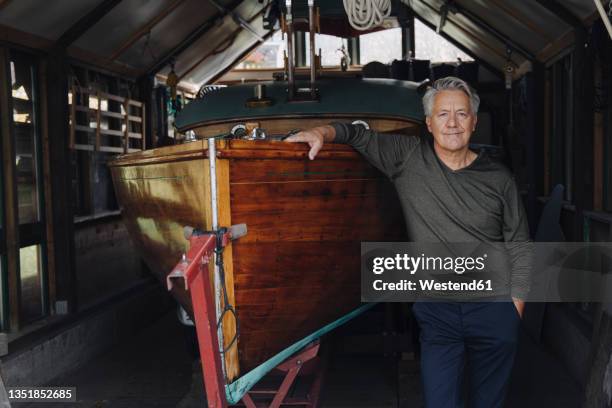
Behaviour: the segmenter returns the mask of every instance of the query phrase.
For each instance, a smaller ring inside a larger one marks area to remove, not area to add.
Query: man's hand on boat
[[[305,130],[290,136],[283,141],[294,143],[299,142],[308,143],[310,150],[308,154],[309,159],[313,161],[325,143],[333,142],[336,134],[334,128],[328,124],[324,126],[320,126]]]

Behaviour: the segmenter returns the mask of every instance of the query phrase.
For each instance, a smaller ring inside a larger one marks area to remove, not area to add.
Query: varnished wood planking
[[[171,165],[155,164],[137,166],[111,167],[116,194],[121,205],[126,226],[141,256],[148,266],[164,285],[166,276],[176,264],[187,247],[187,242],[184,238],[182,228],[186,225],[202,228],[208,228],[209,211],[205,204],[209,199],[210,195],[207,189],[208,181],[208,165],[206,160],[178,161]],[[179,284],[173,291],[180,303],[190,310],[189,296]]]
[[[218,160],[216,163],[217,175],[218,219],[219,227],[227,227],[232,226],[230,198],[230,188],[229,161],[225,160]],[[232,242],[225,249],[223,254],[225,277],[225,282],[229,304],[235,307],[236,303],[234,292],[233,253]],[[226,374],[230,382],[239,376],[240,371],[238,351],[238,342],[235,342],[229,350],[224,355],[226,367]],[[224,316],[222,324],[224,349],[228,348],[237,331],[235,316],[229,312]]]
[[[236,297],[241,325],[249,335],[248,342],[243,342],[240,347],[242,369],[250,369],[289,345],[353,309],[359,305],[360,273],[360,240],[397,240],[402,236],[403,221],[392,186],[382,175],[361,159],[353,159],[304,161],[286,160],[232,160],[231,167],[232,218],[234,222],[245,222],[249,227],[249,235],[234,244],[234,274]],[[265,327],[265,331],[260,335],[256,334],[258,330]]]
[[[230,298],[233,294],[241,325],[238,360],[231,352],[225,356],[230,378],[255,366],[304,336],[347,313],[359,305],[359,243],[363,240],[397,240],[402,236],[403,220],[391,183],[348,146],[328,144],[315,161],[306,160],[307,146],[282,142],[219,140],[218,145],[219,221],[222,226],[245,222],[248,226],[248,235],[233,243],[225,251],[226,284]],[[126,219],[132,219],[131,228],[145,259],[162,281],[180,256],[179,246],[187,244],[182,238],[182,225],[211,228],[206,141],[197,142],[125,155],[111,165]],[[224,320],[224,338],[227,345],[233,335],[233,319],[228,316]],[[178,301],[190,309],[189,295],[179,288],[174,294]],[[200,208],[192,202],[200,200]],[[158,234],[147,233],[147,229]]]
[[[368,209],[385,205],[380,199],[381,195],[388,193],[389,187],[384,185],[388,182],[383,179],[349,179],[347,180],[312,180],[307,182],[243,183],[232,185],[236,204],[232,207],[233,212],[246,215],[251,214],[253,215],[285,211],[294,213],[298,211],[333,211],[344,209],[352,210],[361,208]],[[241,196],[248,196],[250,200],[237,200]]]
[[[360,242],[325,242],[322,246],[322,242],[290,242],[282,243],[270,242],[268,243],[242,243],[236,246],[234,263],[235,267],[234,280],[237,289],[257,289],[292,286],[320,285],[330,278],[339,276],[347,264],[355,267],[354,277],[359,278],[359,268]],[[311,270],[325,272],[321,275],[304,273],[305,265]]]
[[[298,182],[327,180],[368,179],[380,179],[384,177],[358,157],[351,159],[324,159],[311,161],[307,160],[283,160],[281,165],[279,159],[273,160],[262,160],[252,159],[236,161],[233,168],[231,182],[233,184],[248,183],[252,184],[263,183],[298,181]]]

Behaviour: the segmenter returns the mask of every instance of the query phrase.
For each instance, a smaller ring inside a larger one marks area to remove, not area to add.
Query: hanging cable
[[[389,17],[391,12],[391,0],[343,0],[343,4],[348,17],[350,25],[357,30],[364,31],[381,25],[386,17]]]
[[[223,308],[217,322],[217,328],[221,327],[224,318],[227,313],[229,313],[233,316],[236,326],[236,330],[234,335],[227,345],[228,346],[222,347],[221,353],[226,354],[237,342],[240,336],[240,323],[235,309],[233,305],[231,305],[228,294],[225,279],[225,275],[223,259],[223,252],[224,248],[222,244],[222,239],[223,235],[227,230],[223,227],[216,235],[216,246],[215,250],[216,258],[216,266],[218,267],[223,299]]]

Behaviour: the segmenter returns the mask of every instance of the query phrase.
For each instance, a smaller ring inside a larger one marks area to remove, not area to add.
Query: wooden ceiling
[[[263,28],[263,16],[271,0],[78,0],[0,0],[0,41],[46,51],[63,50],[74,59],[131,77],[168,73],[171,61],[175,64],[175,70],[185,85],[197,86],[206,83],[231,67],[270,33]],[[492,68],[501,71],[508,61],[507,49],[513,50],[509,58],[517,68],[523,67],[534,61],[546,62],[574,45],[574,31],[592,24],[598,17],[595,4],[589,0],[464,0],[401,0],[411,8],[415,16],[431,27],[438,27],[444,9],[449,10],[441,30],[442,35]],[[239,24],[240,19],[253,29],[246,30]]]

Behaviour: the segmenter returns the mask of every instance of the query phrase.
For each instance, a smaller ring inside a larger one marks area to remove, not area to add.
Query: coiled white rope
[[[381,25],[384,19],[390,15],[391,11],[391,0],[343,0],[343,4],[349,20],[350,25],[357,30],[363,31]]]

